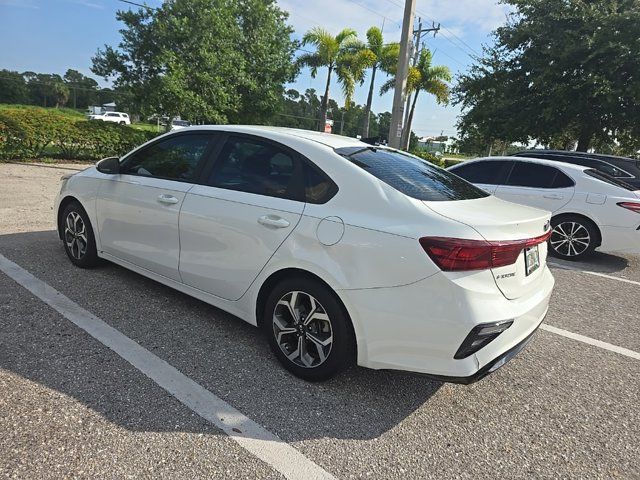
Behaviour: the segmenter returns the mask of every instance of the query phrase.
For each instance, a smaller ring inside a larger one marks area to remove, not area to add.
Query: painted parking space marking
[[[21,267],[0,254],[0,270],[53,309],[124,359],[191,410],[223,431],[243,448],[289,479],[336,479],[331,474],[313,462],[296,449],[273,434],[151,352],[109,325]]]
[[[640,360],[640,353],[615,345],[572,332],[543,323],[540,328],[546,331],[568,338],[587,344],[594,346],[613,352],[638,360]]]
[[[640,282],[638,281],[630,280],[622,277],[618,277],[598,272],[590,271],[568,266],[553,262],[548,262],[548,265],[559,268],[564,270],[575,271],[591,275],[609,279],[640,286]]]

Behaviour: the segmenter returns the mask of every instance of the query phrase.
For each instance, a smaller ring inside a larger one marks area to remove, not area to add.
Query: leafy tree
[[[62,107],[67,103],[70,93],[62,78],[56,74],[42,74],[31,72],[24,72],[23,75],[26,81],[29,94],[29,99],[31,103],[45,107],[49,106]]]
[[[640,3],[636,0],[603,0],[588,2],[580,0],[504,0],[515,8],[508,23],[494,32],[495,42],[460,81],[455,93],[455,102],[463,107],[463,116],[459,124],[461,133],[479,135],[489,143],[494,140],[526,142],[533,138],[545,143],[567,136],[577,140],[577,150],[585,151],[595,144],[608,143],[614,138],[640,137],[640,71],[638,33],[640,29]]]
[[[431,64],[432,60],[432,54],[429,49],[423,49],[415,66],[411,66],[408,73],[406,90],[408,95],[412,97],[410,107],[408,112],[406,124],[403,129],[402,145],[405,149],[409,148],[411,128],[413,117],[418,96],[421,91],[434,95],[438,104],[446,104],[449,100],[449,86],[447,82],[450,82],[452,78],[451,73],[448,67],[442,65],[434,66]],[[381,95],[394,88],[395,84],[395,77],[392,77],[381,86]]]
[[[94,56],[92,71],[105,78],[113,77],[116,90],[129,93],[133,109],[144,114],[180,115],[193,121],[261,123],[272,115],[284,91],[284,83],[293,80],[296,70],[293,59],[296,42],[290,39],[292,29],[286,22],[287,14],[278,8],[274,0],[167,0],[159,8],[117,12],[117,19],[124,23],[121,42],[117,48],[106,46]]]
[[[348,50],[356,40],[356,33],[353,29],[345,28],[335,36],[331,35],[328,31],[320,27],[315,27],[305,34],[302,41],[302,45],[313,45],[317,50],[312,53],[304,53],[298,57],[298,65],[311,68],[311,77],[316,78],[318,68],[327,67],[327,77],[325,91],[321,104],[319,129],[323,131],[326,120],[330,86],[332,74],[335,71],[339,83],[342,87],[345,98],[345,104],[348,105],[354,92],[356,81],[353,74],[353,58]]]
[[[374,26],[369,29],[366,34],[367,41],[363,48],[361,54],[367,62],[365,64],[366,68],[371,68],[371,73],[367,101],[365,107],[365,112],[362,121],[362,135],[364,138],[369,137],[370,114],[374,90],[374,86],[377,70],[380,69],[387,72],[395,68],[399,54],[399,43],[394,43],[385,45],[382,32],[379,28]]]
[[[15,71],[11,71],[4,69],[0,71],[0,103],[12,103],[16,104],[25,103],[28,101],[28,92],[25,80],[22,74]]]
[[[99,85],[94,79],[84,75],[76,70],[68,69],[63,77],[63,79],[70,91],[70,100],[73,108],[86,108],[91,105],[95,104],[98,98],[97,91],[99,89]]]

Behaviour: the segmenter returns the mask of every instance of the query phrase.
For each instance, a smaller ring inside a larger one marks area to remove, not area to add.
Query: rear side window
[[[583,172],[590,176],[607,183],[630,191],[634,191],[638,189],[637,188],[619,179],[613,177],[595,169],[588,169]]]
[[[325,203],[333,197],[337,193],[338,189],[337,185],[323,172],[316,167],[308,164],[304,164],[305,182],[305,198],[308,203],[319,204]]]
[[[207,184],[216,187],[262,195],[296,200],[300,200],[302,195],[302,184],[299,164],[292,154],[276,145],[256,139],[232,136],[226,142],[215,163]]]
[[[573,186],[574,182],[566,175],[558,169],[550,166],[527,162],[515,162],[514,166],[506,182],[506,185],[535,188],[565,188]]]
[[[173,136],[153,144],[141,150],[126,158],[121,167],[121,173],[134,175],[156,177],[175,180],[188,181],[194,180],[198,168],[211,139],[210,135],[204,134]]]
[[[417,157],[393,150],[371,147],[345,147],[336,149],[336,152],[372,175],[404,194],[419,200],[432,201],[445,201],[474,199],[486,197],[487,193],[448,171],[439,168]]]
[[[489,160],[487,161],[480,161],[463,164],[449,170],[450,171],[472,183],[476,183],[492,185],[502,185],[506,179],[511,163],[506,161]]]

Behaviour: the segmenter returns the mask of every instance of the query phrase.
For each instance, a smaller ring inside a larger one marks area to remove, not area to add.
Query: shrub
[[[48,156],[56,156],[68,159],[79,158],[95,160],[109,156],[119,156],[154,137],[154,132],[136,130],[127,126],[104,122],[84,120],[81,116],[71,116],[66,112],[36,107],[25,108],[9,107],[0,110],[0,158],[38,158],[47,149]]]
[[[444,167],[444,162],[442,158],[430,153],[423,150],[415,150],[410,153],[440,167]]]

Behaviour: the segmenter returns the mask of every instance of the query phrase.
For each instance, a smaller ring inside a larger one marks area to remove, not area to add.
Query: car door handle
[[[549,199],[562,199],[563,197],[563,195],[557,194],[544,194],[543,197]]]
[[[166,194],[162,194],[157,197],[158,201],[162,203],[170,205],[171,204],[176,204],[180,201],[176,197],[171,195]]]
[[[258,223],[266,226],[278,228],[285,228],[289,226],[290,222],[283,218],[277,216],[271,215],[266,215],[258,218]]]

